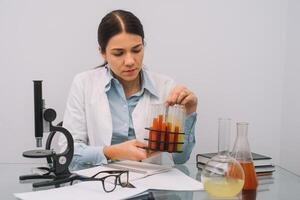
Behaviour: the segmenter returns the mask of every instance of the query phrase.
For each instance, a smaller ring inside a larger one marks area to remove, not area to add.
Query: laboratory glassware
[[[184,128],[186,111],[184,106],[176,104],[172,106],[170,106],[163,104],[151,104],[148,119],[148,127],[145,128],[150,132],[146,135],[145,140],[149,143],[147,148],[151,151],[157,151],[178,152],[182,152],[184,141]]]
[[[257,181],[255,169],[253,162],[252,154],[250,148],[250,143],[249,145],[247,134],[248,136],[248,123],[246,122],[238,122],[237,125],[237,134],[232,152],[231,151],[231,156],[238,160],[242,167],[244,171],[245,175],[245,183],[243,189],[244,190],[255,190],[257,187]]]
[[[218,154],[210,159],[206,164],[202,171],[201,176],[201,180],[204,186],[204,188],[209,194],[213,196],[226,198],[228,197],[232,197],[236,195],[242,190],[244,183],[244,173],[243,169],[237,160],[230,156],[229,149],[230,132],[230,128],[231,120],[227,119],[219,118],[218,135]]]

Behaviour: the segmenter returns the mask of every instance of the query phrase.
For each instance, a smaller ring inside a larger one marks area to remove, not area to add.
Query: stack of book
[[[270,189],[269,190],[270,185],[274,183],[274,177],[271,175],[265,175],[263,176],[257,176],[258,186],[257,191],[261,192],[264,191],[269,191]]]
[[[272,176],[273,172],[275,171],[275,167],[272,161],[272,159],[271,157],[256,153],[252,153],[253,161],[255,168],[257,176]],[[199,169],[203,169],[208,160],[212,158],[214,156],[218,154],[216,153],[205,153],[201,154],[197,154],[196,158],[197,164],[197,168]]]

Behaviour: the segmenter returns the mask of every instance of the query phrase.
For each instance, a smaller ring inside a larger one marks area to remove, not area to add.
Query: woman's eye
[[[123,55],[123,52],[117,52],[113,53],[113,55],[118,57]]]
[[[140,49],[133,49],[132,52],[134,53],[138,53],[142,50]]]

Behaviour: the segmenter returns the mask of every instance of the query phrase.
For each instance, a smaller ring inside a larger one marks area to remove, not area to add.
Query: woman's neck
[[[141,88],[141,86],[140,75],[138,75],[136,79],[132,81],[122,81],[121,79],[120,83],[122,84],[125,94],[126,97],[128,97],[138,92]]]

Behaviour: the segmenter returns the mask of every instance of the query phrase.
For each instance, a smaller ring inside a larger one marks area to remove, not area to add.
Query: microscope
[[[62,127],[62,122],[55,126],[51,123],[56,119],[56,111],[51,108],[45,108],[45,103],[42,97],[42,80],[34,80],[34,119],[35,129],[36,147],[42,147],[42,143],[43,133],[50,132],[47,138],[45,149],[41,149],[31,150],[23,152],[23,156],[29,158],[46,158],[49,167],[38,167],[39,170],[45,171],[47,172],[43,174],[39,174],[23,175],[19,177],[20,180],[39,179],[51,179],[45,181],[32,183],[34,188],[49,186],[53,186],[58,187],[63,183],[72,182],[77,178],[77,175],[70,172],[68,167],[73,158],[74,148],[73,138],[69,131],[66,128]],[[65,150],[60,153],[56,153],[52,148],[51,150],[51,145],[53,138],[57,132],[62,133],[65,137],[67,141],[67,146]]]

